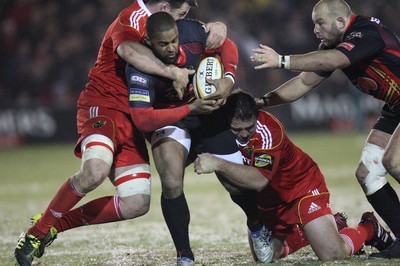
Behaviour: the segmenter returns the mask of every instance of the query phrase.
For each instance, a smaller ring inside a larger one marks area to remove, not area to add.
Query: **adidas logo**
[[[310,214],[321,209],[321,207],[315,203],[313,201],[310,205],[308,212],[308,214]]]

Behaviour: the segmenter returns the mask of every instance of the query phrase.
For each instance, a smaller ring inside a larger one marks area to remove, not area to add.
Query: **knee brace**
[[[384,155],[384,149],[376,145],[370,143],[366,143],[361,156],[361,161],[369,172],[365,179],[362,185],[364,191],[367,197],[368,196],[373,194],[381,188],[387,183],[386,176],[387,172],[382,163],[383,153]]]
[[[150,166],[147,164],[138,164],[132,168],[122,173],[115,177],[114,184],[118,193],[119,197],[124,197],[142,194],[151,195],[151,183]]]
[[[83,140],[81,144],[82,156],[82,160],[83,162],[90,159],[95,158],[100,159],[104,161],[111,166],[113,162],[114,146],[112,140],[107,137],[103,135],[97,134],[92,134],[87,137]]]

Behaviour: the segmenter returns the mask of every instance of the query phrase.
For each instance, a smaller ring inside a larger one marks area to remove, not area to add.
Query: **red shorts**
[[[259,209],[267,229],[272,231],[274,235],[288,235],[292,233],[294,226],[298,225],[302,228],[307,223],[317,218],[328,214],[332,214],[332,210],[329,203],[330,195],[328,191],[315,195],[311,194],[311,193],[301,198],[290,203],[278,205],[277,207],[266,209]]]
[[[138,164],[149,164],[149,158],[145,140],[142,133],[141,133],[135,128],[130,116],[122,112],[102,107],[87,107],[82,108],[78,108],[77,117],[77,126],[79,138],[75,147],[75,155],[80,158],[82,157],[81,147],[81,143],[83,139],[92,134],[100,134],[106,136],[112,140],[114,145],[114,155],[112,168],[127,166]]]

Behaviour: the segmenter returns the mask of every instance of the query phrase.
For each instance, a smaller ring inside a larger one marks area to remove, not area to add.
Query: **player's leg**
[[[39,257],[43,255],[45,242],[47,242],[49,237],[54,239],[52,228],[60,217],[67,212],[74,206],[89,192],[102,183],[109,173],[113,159],[114,145],[113,141],[105,134],[95,134],[96,129],[90,125],[99,124],[103,125],[101,128],[103,132],[114,132],[113,124],[109,118],[104,116],[88,119],[88,114],[87,110],[82,110],[78,115],[78,126],[79,124],[79,119],[86,121],[81,124],[82,135],[86,136],[83,141],[79,140],[77,145],[82,144],[82,148],[80,150],[82,154],[82,162],[80,170],[66,181],[64,183],[50,202],[40,219],[21,236],[18,244],[15,250],[14,255],[18,263],[30,265],[34,256]]]
[[[358,180],[368,200],[374,209],[386,223],[395,235],[396,237],[400,237],[400,204],[399,199],[395,191],[386,179],[387,172],[382,163],[382,159],[384,154],[384,148],[389,140],[390,135],[379,130],[372,130],[369,136],[366,144],[362,152],[361,159],[356,174]]]
[[[391,138],[386,148],[382,162],[389,173],[392,176],[400,183],[400,126],[398,125]],[[396,237],[396,239],[392,245],[385,250],[379,253],[374,253],[370,255],[370,258],[378,258],[395,259],[400,258],[400,232],[396,231],[391,227]]]
[[[183,260],[189,264],[194,264],[194,256],[190,247],[189,234],[190,213],[185,196],[183,192],[183,183],[184,171],[191,142],[189,134],[183,129],[173,126],[169,126],[160,129],[154,132],[151,139],[153,156],[155,165],[160,177],[162,186],[161,205],[164,218],[168,227],[176,249],[178,264]]]

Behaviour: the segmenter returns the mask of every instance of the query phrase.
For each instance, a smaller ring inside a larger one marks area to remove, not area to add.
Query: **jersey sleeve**
[[[139,130],[143,132],[151,132],[164,126],[176,123],[190,113],[189,105],[184,105],[179,107],[167,109],[154,109],[153,106],[155,99],[155,89],[158,79],[157,77],[143,73],[139,71],[131,65],[127,65],[126,70],[126,75],[128,87],[128,99],[130,112],[132,119]]]
[[[267,179],[271,181],[277,172],[279,168],[279,166],[281,151],[280,149],[269,150],[257,149],[259,150],[254,150],[252,154],[252,166],[257,168]]]
[[[209,55],[216,54],[220,56],[222,64],[223,64],[224,68],[224,76],[230,76],[234,79],[235,79],[237,66],[238,65],[239,57],[238,49],[236,45],[231,39],[227,38],[226,39],[222,46],[216,49],[212,50],[206,50],[206,54]]]
[[[112,30],[111,34],[113,49],[115,51],[119,45],[123,42],[128,41],[138,42],[142,42],[142,41],[144,37],[144,32],[140,32],[140,30],[136,29],[125,22],[119,17],[116,22],[114,27]]]

